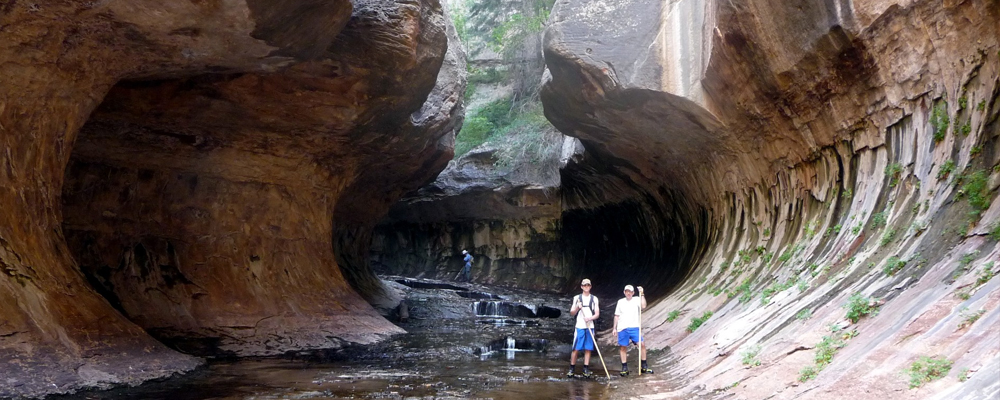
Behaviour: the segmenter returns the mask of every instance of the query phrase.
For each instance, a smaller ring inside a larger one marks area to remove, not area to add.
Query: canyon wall
[[[676,368],[662,372],[688,377],[679,392],[742,398],[995,398],[1000,388],[1000,280],[992,279],[1000,265],[1000,203],[995,198],[1000,179],[1000,132],[998,98],[1000,91],[1000,7],[996,1],[826,1],[807,3],[685,1],[656,3],[623,0],[559,2],[546,32],[545,55],[551,77],[541,92],[547,116],[564,134],[579,138],[586,150],[578,163],[563,170],[567,227],[572,212],[582,217],[578,223],[605,226],[600,220],[628,221],[651,240],[612,235],[604,253],[641,239],[653,242],[645,259],[635,257],[628,282],[645,285],[655,300],[643,316],[652,349],[666,349]],[[953,363],[947,377],[911,389],[906,371],[923,356]],[[596,239],[589,249],[602,249]]]
[[[401,330],[383,319],[366,301],[379,299],[381,289],[366,262],[371,229],[401,195],[432,179],[451,157],[454,130],[460,122],[463,82],[457,53],[449,52],[443,12],[438,2],[316,2],[291,0],[274,2],[161,4],[147,1],[121,3],[9,2],[0,7],[0,143],[0,268],[0,364],[4,364],[0,397],[30,397],[123,383],[134,384],[196,367],[200,360],[167,348],[151,336],[192,354],[266,355],[335,348],[347,343],[368,343]]]

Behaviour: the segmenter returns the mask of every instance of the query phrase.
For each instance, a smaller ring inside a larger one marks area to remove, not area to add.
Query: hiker
[[[638,344],[641,363],[641,373],[653,374],[652,370],[648,368],[644,338],[640,338],[640,308],[643,309],[647,306],[642,287],[638,287],[639,294],[638,298],[633,297],[634,289],[632,285],[626,285],[624,289],[625,298],[619,299],[615,310],[613,330],[618,333],[618,343],[620,347],[620,356],[622,364],[620,375],[625,376],[629,374],[627,362],[627,349],[630,342]]]
[[[461,275],[464,279],[467,282],[471,281],[470,275],[471,271],[472,261],[473,263],[473,256],[467,252],[469,251],[463,249],[462,252],[463,256],[464,266]]]
[[[583,350],[584,354],[583,377],[590,377],[592,373],[589,368],[590,356],[596,345],[593,339],[593,335],[594,321],[599,318],[599,303],[596,296],[591,295],[590,291],[592,286],[590,279],[583,279],[581,283],[582,294],[575,296],[569,313],[576,316],[575,333],[571,356],[570,368],[567,377],[573,377],[575,374],[575,368],[579,350]]]

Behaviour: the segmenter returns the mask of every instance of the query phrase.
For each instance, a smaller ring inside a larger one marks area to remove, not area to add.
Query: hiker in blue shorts
[[[575,367],[579,351],[583,350],[584,354],[583,377],[590,377],[592,373],[589,368],[591,352],[595,349],[595,344],[593,338],[594,321],[599,318],[599,303],[597,297],[590,294],[591,286],[591,282],[588,278],[581,281],[582,294],[574,296],[572,305],[569,313],[576,316],[575,333],[571,356],[570,368],[566,377],[573,377],[575,373]]]
[[[636,343],[640,348],[641,373],[653,374],[652,370],[648,368],[645,343],[639,332],[640,322],[640,308],[645,309],[647,305],[643,293],[643,288],[638,286],[639,294],[638,298],[634,297],[634,289],[632,285],[626,285],[624,289],[625,298],[618,300],[615,311],[613,330],[618,334],[618,343],[620,347],[620,356],[622,364],[620,375],[625,376],[629,374],[627,362],[627,348],[630,343]]]

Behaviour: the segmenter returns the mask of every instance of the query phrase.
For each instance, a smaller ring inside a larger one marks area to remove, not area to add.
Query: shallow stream
[[[157,399],[168,400],[235,399],[491,399],[500,400],[575,399],[596,400],[635,398],[639,394],[666,393],[676,384],[661,375],[619,377],[620,363],[617,350],[599,334],[600,349],[612,379],[607,379],[596,351],[592,356],[591,367],[594,378],[567,378],[574,319],[568,314],[570,299],[566,297],[467,284],[391,277],[387,282],[406,294],[410,318],[397,323],[409,332],[374,345],[354,347],[323,356],[304,359],[244,359],[236,361],[209,361],[205,367],[184,376],[146,384],[139,387],[80,393],[58,399]],[[603,309],[614,302],[605,300],[598,329],[610,325],[613,309]],[[638,368],[638,353],[631,348],[629,360],[632,371]],[[665,367],[652,352],[648,360],[655,369]],[[583,355],[581,351],[576,373],[582,373]],[[654,396],[663,399],[688,397]]]

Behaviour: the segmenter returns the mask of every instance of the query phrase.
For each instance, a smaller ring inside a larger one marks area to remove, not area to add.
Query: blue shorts
[[[591,336],[587,329],[583,329],[577,328],[573,346],[573,350],[585,350],[589,351],[594,350],[594,343]]]
[[[618,333],[618,342],[619,346],[629,346],[630,341],[639,344],[641,340],[639,333],[639,328],[635,327],[630,328],[626,328]]]

